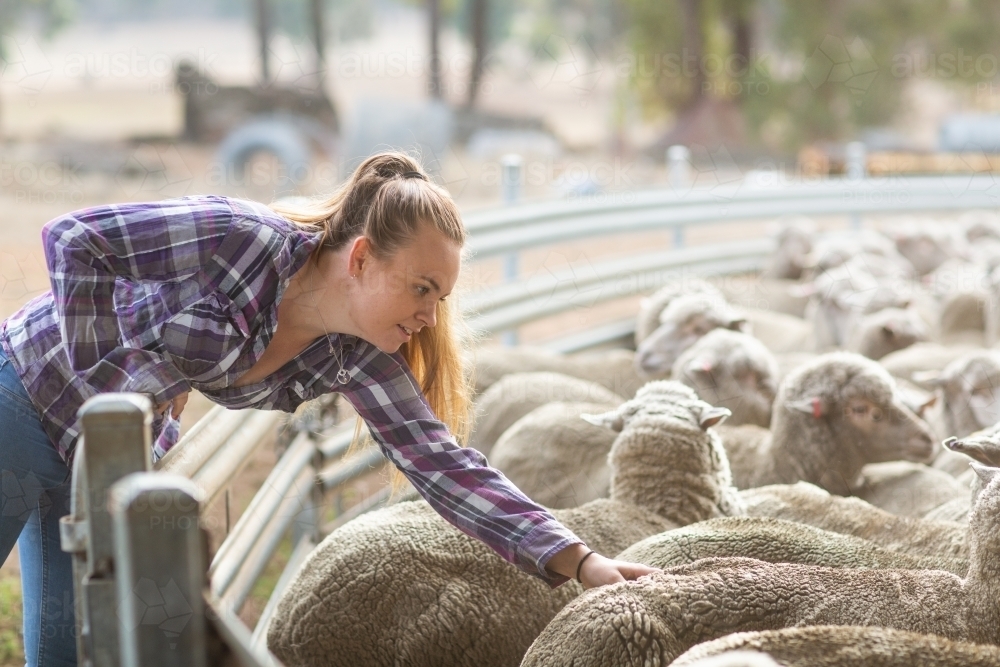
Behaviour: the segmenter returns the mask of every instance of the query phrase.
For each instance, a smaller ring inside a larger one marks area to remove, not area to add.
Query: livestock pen
[[[332,405],[316,406],[319,418],[287,420],[275,412],[211,410],[160,462],[149,465],[150,404],[138,395],[110,394],[94,398],[82,409],[83,441],[73,467],[74,506],[62,523],[62,548],[74,554],[80,665],[133,665],[278,664],[266,649],[267,628],[281,594],[312,548],[336,527],[391,500],[389,488],[382,489],[324,524],[322,508],[343,489],[385,461],[376,447],[346,456],[354,434],[354,419],[320,429]],[[518,161],[510,160],[504,174],[508,205],[465,215],[472,263],[500,267],[501,279],[462,296],[461,309],[471,329],[482,336],[497,335],[510,344],[522,337],[536,339],[543,322],[561,333],[533,343],[565,354],[629,344],[636,317],[615,317],[614,307],[682,276],[723,277],[758,273],[775,244],[751,223],[792,215],[811,215],[858,227],[865,216],[997,208],[1000,189],[991,175],[866,178],[860,175],[758,186],[745,181],[722,188],[692,187],[679,175],[663,189],[535,203],[517,203]],[[198,518],[207,506],[227,490],[256,451],[277,444],[281,450],[275,466],[214,554],[207,553]],[[669,232],[669,248],[587,262],[585,268],[525,271],[554,249],[651,232]],[[292,534],[292,552],[255,627],[246,627],[236,615],[288,533]],[[601,313],[603,320],[577,330],[557,318],[585,307]]]

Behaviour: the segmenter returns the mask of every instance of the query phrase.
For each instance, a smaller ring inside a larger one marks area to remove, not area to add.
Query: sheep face
[[[817,341],[822,345],[843,345],[848,341],[854,324],[860,317],[889,308],[905,308],[910,304],[911,294],[905,283],[898,281],[887,282],[874,277],[866,264],[852,261],[820,276],[813,284],[813,296],[810,306],[811,319],[816,327]]]
[[[949,364],[934,382],[940,393],[944,410],[944,418],[949,435],[960,438],[1000,422],[1000,355],[991,351],[968,354]]]
[[[643,416],[657,416],[667,418],[688,429],[696,428],[703,431],[720,423],[731,414],[728,409],[715,407],[699,399],[692,389],[676,381],[661,380],[648,383],[639,389],[634,397],[614,410],[599,415],[583,414],[582,418],[593,424],[607,427],[616,432],[621,432],[634,420]]]
[[[742,333],[716,328],[683,353],[672,368],[672,376],[695,390],[700,398],[711,404],[728,408],[733,413],[729,420],[731,424],[753,424],[766,427],[770,424],[772,406],[777,390],[778,367],[773,355],[759,340]]]
[[[964,455],[984,466],[1000,468],[1000,425],[996,425],[981,432],[963,438],[951,437],[944,441],[944,445],[950,450]]]
[[[635,366],[638,373],[648,378],[662,377],[668,373],[679,356],[699,339],[710,331],[719,328],[740,331],[748,329],[746,319],[726,304],[713,303],[705,299],[704,295],[685,295],[674,300],[663,311],[660,318],[661,325],[639,344],[635,357]]]
[[[926,462],[934,455],[935,447],[928,426],[905,406],[891,376],[879,364],[854,353],[840,352],[824,355],[798,369],[788,376],[782,385],[776,403],[785,408],[775,415],[775,431],[788,438],[790,433],[822,433],[827,427],[842,458],[858,462],[858,471],[863,464],[899,460]]]
[[[892,352],[908,347],[914,343],[928,340],[929,336],[927,328],[920,316],[912,309],[888,308],[864,317],[859,324],[852,338],[851,349],[869,358],[878,360]]]

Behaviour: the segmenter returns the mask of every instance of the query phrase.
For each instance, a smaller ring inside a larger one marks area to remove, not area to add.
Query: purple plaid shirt
[[[334,345],[342,345],[350,382],[341,386],[334,379],[339,367],[324,336],[263,381],[236,388],[231,385],[262,356],[276,329],[278,304],[291,276],[304,264],[321,239],[257,203],[214,196],[193,196],[159,202],[110,205],[76,211],[50,221],[43,229],[43,242],[53,290],[34,299],[0,325],[0,344],[14,365],[62,458],[70,463],[79,431],[77,412],[86,399],[100,392],[123,391],[149,393],[155,403],[163,403],[193,388],[224,407],[293,411],[303,402],[333,391],[341,392],[363,418],[384,455],[395,464],[436,511],[462,531],[485,542],[503,558],[555,588],[567,578],[546,573],[544,564],[558,551],[581,540],[521,492],[477,450],[459,447],[445,425],[435,417],[400,353],[386,354],[360,337],[337,334],[330,336]],[[178,423],[168,416],[156,420],[154,458],[162,456],[177,440]]]

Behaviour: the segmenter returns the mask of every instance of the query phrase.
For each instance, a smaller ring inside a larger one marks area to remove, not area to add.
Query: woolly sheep
[[[742,491],[740,494],[746,504],[747,516],[769,517],[799,522],[819,528],[868,540],[888,550],[920,557],[943,557],[968,559],[967,526],[953,522],[924,520],[897,516],[875,507],[857,498],[836,496],[812,484],[801,482],[790,485],[773,485]]]
[[[809,264],[817,229],[814,221],[803,217],[799,217],[782,222],[776,236],[777,247],[770,257],[763,274],[767,277],[772,278],[797,280],[801,278],[804,270]]]
[[[967,577],[938,570],[869,569],[831,568],[785,563],[768,563],[748,558],[711,558],[653,573],[632,581],[595,588],[568,604],[549,624],[533,643],[521,664],[525,667],[544,664],[602,665],[640,662],[665,665],[698,643],[741,631],[773,630],[801,625],[854,625],[886,627],[982,644],[1000,643],[1000,581],[995,577],[1000,559],[1000,469],[983,469],[990,480],[970,515],[969,532],[971,547]]]
[[[634,357],[636,371],[641,377],[652,378],[661,377],[668,373],[679,355],[709,331],[719,328],[741,331],[749,329],[745,315],[723,301],[718,301],[701,294],[684,294],[673,299],[660,314],[660,326],[639,343]]]
[[[945,345],[935,342],[918,342],[911,346],[886,355],[879,360],[881,365],[895,377],[914,382],[928,389],[933,389],[933,380],[952,362],[968,353],[975,351],[974,347],[959,345]]]
[[[893,240],[899,253],[911,263],[920,276],[929,274],[950,259],[967,256],[966,242],[962,235],[958,234],[953,227],[944,225],[934,220],[919,220],[912,219],[898,222],[882,232]]]
[[[878,360],[891,353],[929,339],[928,327],[915,309],[887,308],[860,318],[848,336],[846,348],[871,359]]]
[[[516,421],[536,408],[547,403],[559,401],[586,402],[617,405],[626,400],[598,384],[559,373],[539,372],[535,373],[516,373],[504,376],[487,389],[475,402],[474,427],[468,444],[488,456],[499,437]]]
[[[639,378],[634,369],[633,352],[620,349],[574,355],[563,355],[542,348],[527,346],[511,347],[486,346],[476,349],[471,363],[474,367],[475,393],[480,395],[502,377],[509,374],[524,372],[556,372],[599,384],[617,395],[628,398],[634,395],[636,391],[646,381]]]
[[[899,516],[924,517],[944,505],[957,501],[964,504],[966,513],[969,509],[969,492],[967,484],[963,485],[952,475],[922,464],[900,461],[892,461],[864,466],[861,472],[861,481],[854,488],[854,495],[877,507]]]
[[[894,244],[888,237],[872,230],[861,230],[826,233],[814,242],[814,248],[809,261],[809,269],[813,277],[843,265],[855,258],[862,257],[867,263],[895,268],[897,272],[905,274],[916,273],[911,264],[899,254]]]
[[[536,502],[549,508],[576,507],[592,500],[609,497],[611,469],[607,461],[616,433],[602,426],[598,426],[581,419],[582,414],[603,412],[615,408],[621,401],[602,404],[573,402],[552,402],[537,408],[518,420],[502,434],[492,451],[491,465],[500,470],[522,491]]]
[[[987,306],[989,295],[987,272],[981,264],[961,259],[953,259],[944,263],[928,276],[926,280],[929,290],[939,300],[939,336],[943,342],[951,343],[969,339],[970,331],[975,342],[982,340],[985,330],[984,312]]]
[[[671,377],[691,387],[706,402],[729,409],[733,413],[726,423],[735,424],[755,424],[766,427],[770,424],[772,404],[777,390],[778,368],[774,355],[757,339],[744,333],[717,329],[708,333],[678,357],[672,368]]]
[[[961,456],[968,465],[973,461],[989,467],[1000,467],[1000,424],[960,439],[951,437],[942,444],[956,455]],[[940,505],[925,514],[926,519],[966,522],[972,503],[968,495]],[[982,481],[970,464],[969,469],[957,477],[957,481],[971,488],[973,500],[982,491]]]
[[[935,387],[938,400],[928,417],[928,421],[939,440],[950,437],[960,438],[1000,422],[1000,351],[983,350],[964,354],[952,362],[940,373],[927,372],[919,378]],[[955,476],[968,470],[967,460],[941,448],[932,465]]]
[[[759,310],[780,313],[802,318],[809,300],[808,294],[804,292],[798,281],[775,279],[759,274],[750,276],[724,276],[713,281],[728,303],[744,311]]]
[[[636,347],[639,345],[663,324],[660,316],[670,303],[679,297],[686,295],[700,295],[705,299],[724,306],[727,302],[719,289],[710,283],[700,278],[693,276],[685,276],[680,279],[668,282],[650,296],[642,299],[636,321],[635,338]]]
[[[887,281],[874,275],[870,266],[864,264],[862,260],[851,260],[818,276],[813,282],[811,288],[813,295],[807,308],[806,319],[813,327],[817,352],[845,345],[858,320],[864,316],[888,308],[906,308],[913,300],[912,290],[907,282],[900,280]]]
[[[850,495],[859,478],[862,467],[869,463],[897,460],[927,461],[934,453],[934,443],[925,424],[901,402],[892,378],[878,363],[854,353],[836,352],[820,356],[799,368],[782,381],[774,405],[770,432],[761,432],[745,426],[726,428],[720,431],[729,456],[736,486],[742,489],[778,483],[811,482],[833,493]]]
[[[748,325],[748,330],[775,354],[813,352],[816,346],[814,333],[812,325],[804,319],[783,313],[760,310],[750,310],[743,313]]]
[[[770,660],[785,667],[939,667],[997,667],[1000,663],[1000,647],[949,640],[938,636],[871,626],[812,626],[753,632],[734,633],[693,647],[671,663],[671,667],[709,667],[709,660],[751,655]],[[733,665],[753,664],[737,662]]]
[[[964,576],[969,565],[965,559],[934,557],[918,557],[886,550],[864,539],[824,530],[801,523],[770,518],[740,517],[725,517],[701,522],[648,537],[624,550],[616,558],[660,568],[667,568],[690,563],[706,557],[748,557],[772,563],[784,562],[831,567],[918,569],[940,569]]]
[[[484,544],[447,524],[426,503],[413,501],[374,511],[333,531],[310,555],[281,599],[268,633],[268,646],[285,664],[306,665],[413,664],[428,665],[516,665],[531,642],[561,607],[583,590],[572,580],[555,589],[504,562]],[[689,388],[672,381],[657,381],[644,386],[630,402],[592,419],[619,431],[610,455],[612,467],[611,499],[596,500],[581,507],[553,512],[559,520],[599,553],[613,554],[654,533],[705,519],[743,513],[738,495],[730,485],[728,466],[718,438],[709,428],[727,413],[698,399]]]

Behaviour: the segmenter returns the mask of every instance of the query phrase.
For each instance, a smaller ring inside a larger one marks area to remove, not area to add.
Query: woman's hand
[[[662,570],[641,564],[615,560],[606,558],[595,552],[586,559],[580,568],[580,578],[585,589],[631,580]],[[590,550],[584,545],[578,543],[565,548],[550,559],[546,566],[547,570],[572,578],[576,577],[577,567]]]
[[[179,418],[186,404],[190,392],[184,392],[171,400],[171,401],[159,404],[155,408],[155,412],[162,415],[168,407],[172,407],[172,416],[175,420]]]

